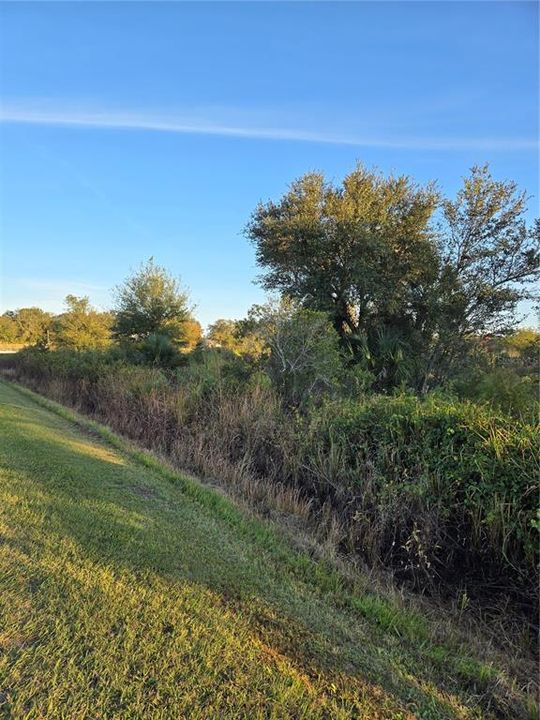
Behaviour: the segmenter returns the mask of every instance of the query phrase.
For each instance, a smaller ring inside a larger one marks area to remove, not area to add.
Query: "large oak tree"
[[[384,176],[360,165],[337,186],[326,181],[320,173],[310,173],[293,183],[287,193],[277,202],[260,203],[245,230],[255,246],[258,261],[264,271],[261,281],[265,288],[278,291],[312,308],[328,312],[345,345],[351,348],[356,358],[367,361],[382,385],[392,385],[405,378],[424,390],[445,376],[470,335],[511,327],[518,301],[528,296],[538,267],[538,229],[528,230],[524,220],[526,199],[513,183],[493,181],[487,167],[474,167],[454,201],[442,199],[432,184],[422,188],[406,176]]]

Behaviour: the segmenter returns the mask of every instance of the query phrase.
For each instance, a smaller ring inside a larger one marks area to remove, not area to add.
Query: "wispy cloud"
[[[282,141],[308,142],[350,146],[396,149],[453,151],[458,150],[479,150],[500,151],[537,150],[539,144],[536,138],[510,137],[418,137],[392,134],[376,135],[326,131],[277,126],[263,126],[250,123],[232,123],[178,114],[145,113],[129,111],[39,107],[4,101],[0,109],[0,123],[28,124],[116,130],[144,131],[215,136]]]

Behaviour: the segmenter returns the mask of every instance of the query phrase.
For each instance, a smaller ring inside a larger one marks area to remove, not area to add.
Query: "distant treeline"
[[[50,349],[72,349],[77,350],[104,349],[110,346],[114,339],[113,332],[115,313],[111,311],[100,312],[91,305],[88,297],[79,297],[70,294],[65,299],[65,311],[59,314],[47,312],[38,307],[28,307],[6,312],[0,316],[0,347],[32,346]],[[189,315],[181,322],[182,344],[186,349],[193,349],[202,338],[202,329],[200,323]]]

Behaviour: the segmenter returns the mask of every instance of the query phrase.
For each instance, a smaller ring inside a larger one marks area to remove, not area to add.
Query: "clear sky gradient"
[[[257,274],[253,250],[241,233],[257,201],[279,197],[295,177],[316,168],[337,181],[359,161],[412,175],[419,181],[436,180],[444,191],[453,195],[471,164],[489,161],[496,177],[514,179],[531,194],[530,218],[538,214],[538,4],[529,2],[190,3],[6,2],[0,4],[0,105],[2,282],[1,311],[34,304],[58,312],[67,293],[87,295],[101,308],[111,304],[110,289],[150,255],[178,275],[189,288],[203,325],[219,317],[240,317],[264,295],[253,282]]]

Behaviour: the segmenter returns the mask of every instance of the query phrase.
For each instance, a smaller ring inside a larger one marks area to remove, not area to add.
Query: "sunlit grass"
[[[55,415],[12,386],[0,382],[0,716],[7,718],[221,718],[473,718],[491,715],[480,704],[489,696],[489,685],[504,676],[454,648],[430,643],[432,634],[424,619],[371,596],[352,596],[336,573],[293,550],[272,528],[246,516],[225,497],[161,466],[148,454],[125,449],[119,439],[94,424],[93,428],[118,448],[82,433],[70,420],[68,410]]]

